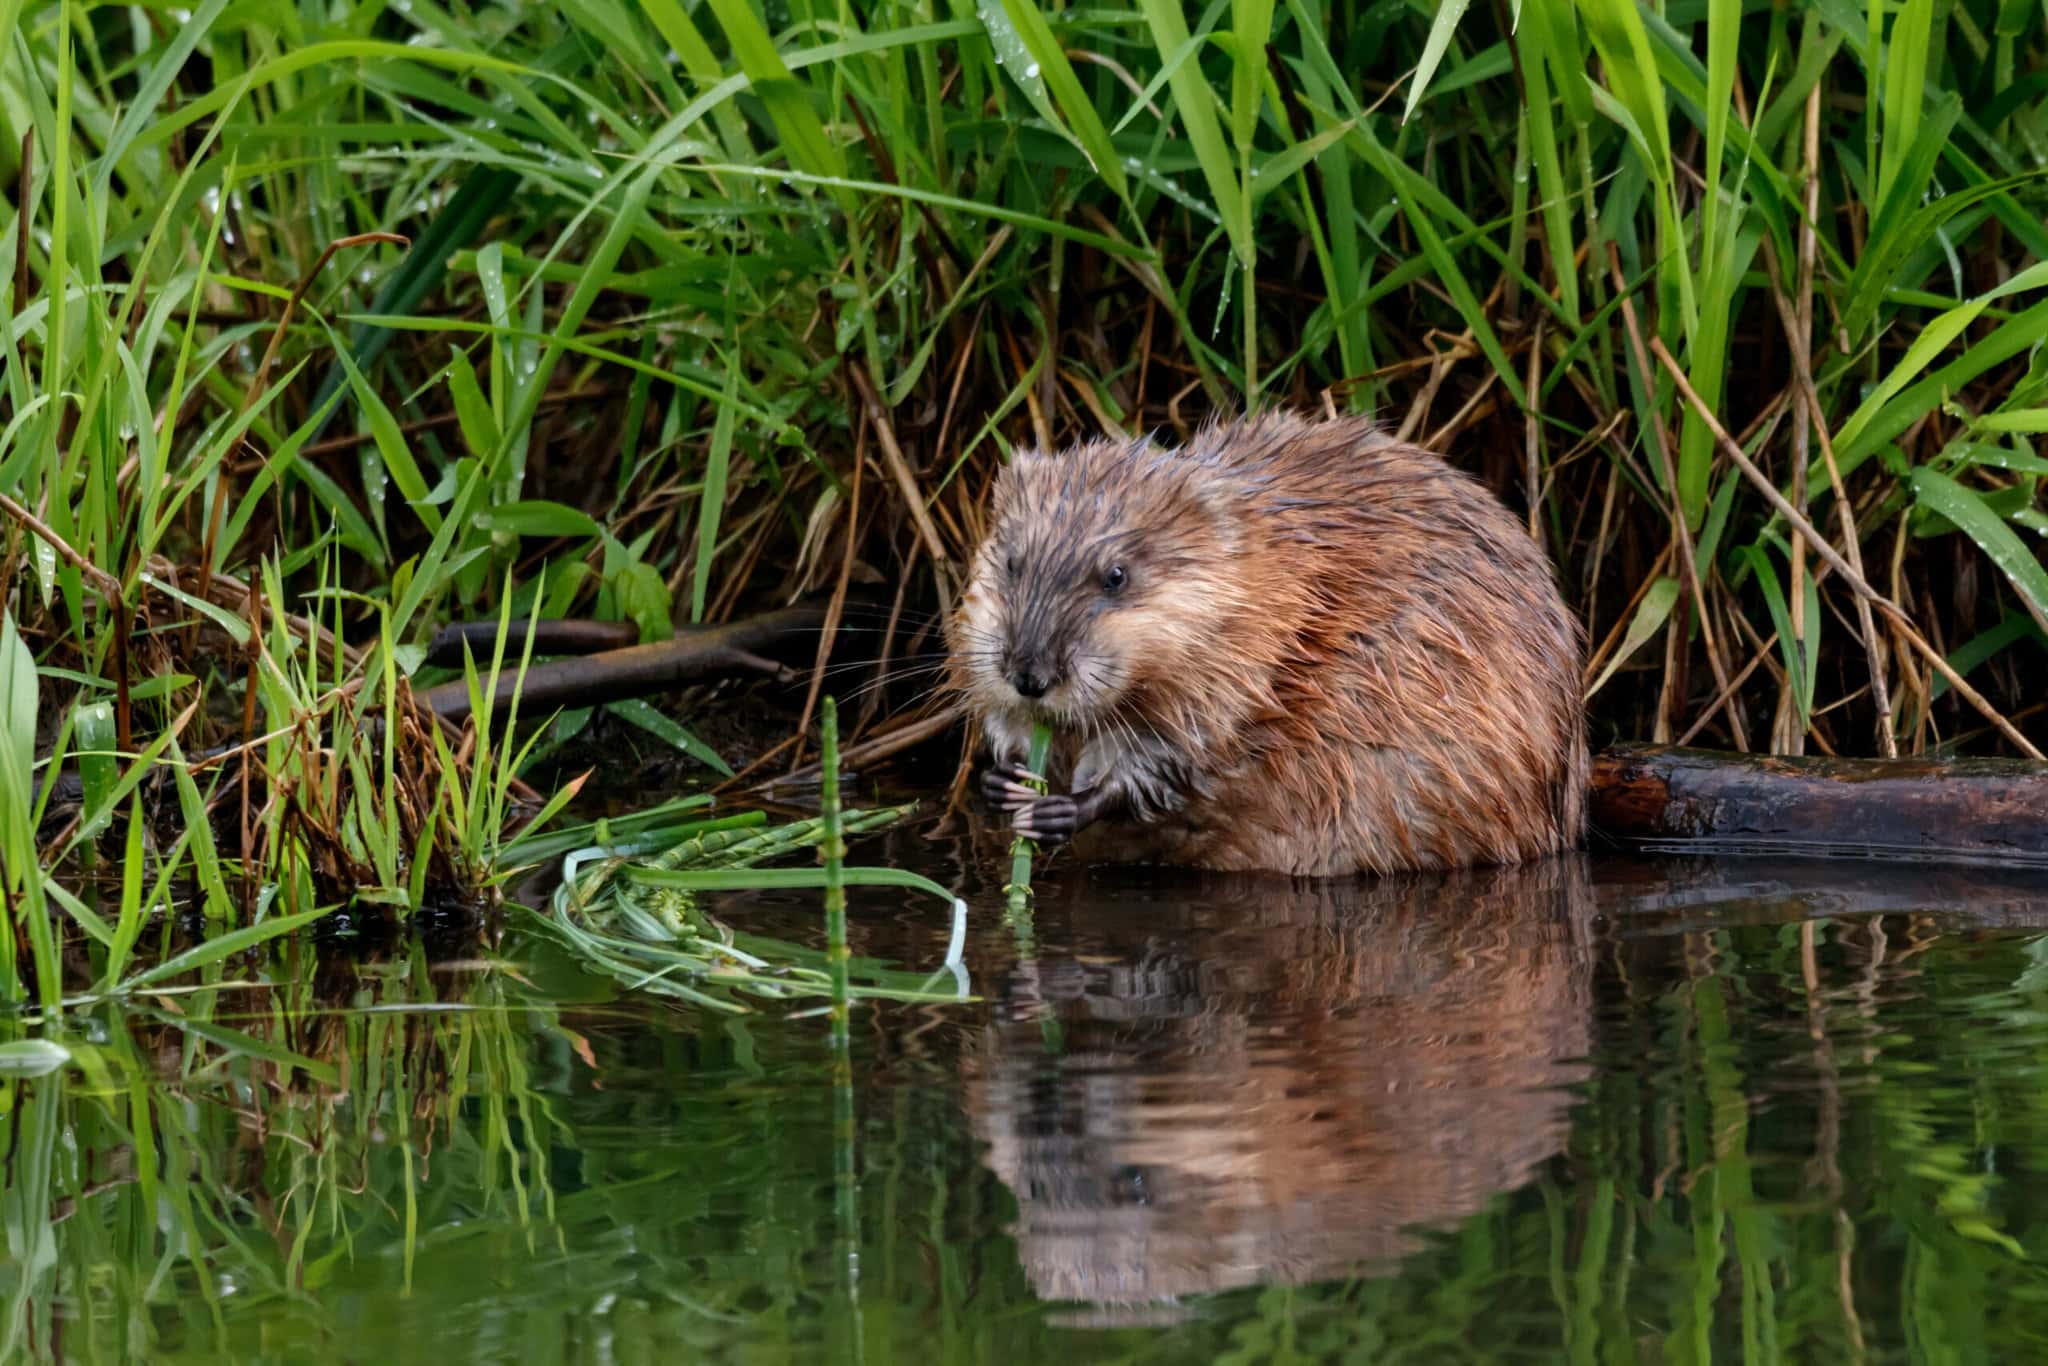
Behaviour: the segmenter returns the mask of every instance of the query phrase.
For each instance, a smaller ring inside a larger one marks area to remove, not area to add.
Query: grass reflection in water
[[[1866,1361],[2032,1359],[2048,1324],[2038,1260],[2047,1245],[2048,887],[1996,876],[1850,867],[1597,860],[1400,883],[1328,887],[1042,873],[1030,956],[1021,958],[1000,922],[998,872],[975,900],[974,1007],[871,1003],[855,1007],[851,1184],[844,1184],[825,1020],[725,1017],[627,998],[543,941],[394,947],[358,959],[277,956],[237,970],[268,985],[165,996],[75,1021],[66,1062],[30,1049],[5,1053],[8,1355],[94,1360],[655,1361],[702,1355],[791,1360]],[[848,894],[856,952],[927,962],[945,928],[858,887]],[[721,913],[783,935],[815,904],[798,894],[723,903]]]

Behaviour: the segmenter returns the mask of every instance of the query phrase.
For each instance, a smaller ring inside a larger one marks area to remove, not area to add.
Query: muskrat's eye
[[[1021,569],[1019,557],[1013,553],[1006,558],[1005,565],[1008,576],[1013,579],[1019,576]]]
[[[1129,579],[1124,565],[1113,565],[1104,574],[1102,580],[1103,591],[1106,595],[1115,596],[1121,593]]]

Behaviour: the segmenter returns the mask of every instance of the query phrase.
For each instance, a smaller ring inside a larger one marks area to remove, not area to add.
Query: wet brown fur
[[[1139,442],[1090,441],[1055,456],[1022,452],[997,480],[991,527],[952,625],[951,682],[978,716],[999,760],[1022,758],[1036,714],[1054,721],[1053,785],[1113,786],[1126,808],[1081,835],[1085,854],[1316,876],[1519,861],[1569,848],[1583,831],[1588,769],[1579,683],[1582,642],[1541,550],[1486,487],[1424,450],[1394,441],[1361,419],[1312,422],[1284,413],[1208,426],[1181,450]],[[1059,684],[1034,704],[1012,689],[1005,671],[1019,645],[1041,651],[1062,668]],[[1108,564],[1128,565],[1129,589],[1112,600],[1101,592]]]

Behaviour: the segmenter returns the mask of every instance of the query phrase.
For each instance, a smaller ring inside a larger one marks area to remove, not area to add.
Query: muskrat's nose
[[[1020,656],[1014,661],[1009,680],[1018,694],[1028,699],[1038,699],[1043,697],[1052,685],[1047,670],[1032,656]]]

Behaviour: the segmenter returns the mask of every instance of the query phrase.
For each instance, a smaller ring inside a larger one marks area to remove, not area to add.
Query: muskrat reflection
[[[1590,1026],[1590,894],[1582,861],[1571,857],[1522,867],[1428,874],[1368,883],[1202,882],[1194,892],[1105,892],[1101,884],[1046,889],[1039,922],[1049,942],[1072,915],[1072,944],[1015,965],[996,989],[999,1009],[968,1063],[967,1104],[990,1166],[1018,1200],[1017,1239],[1030,1280],[1041,1298],[1126,1306],[1260,1282],[1304,1283],[1391,1261],[1417,1248],[1421,1231],[1479,1212],[1494,1195],[1519,1187],[1562,1146]]]

